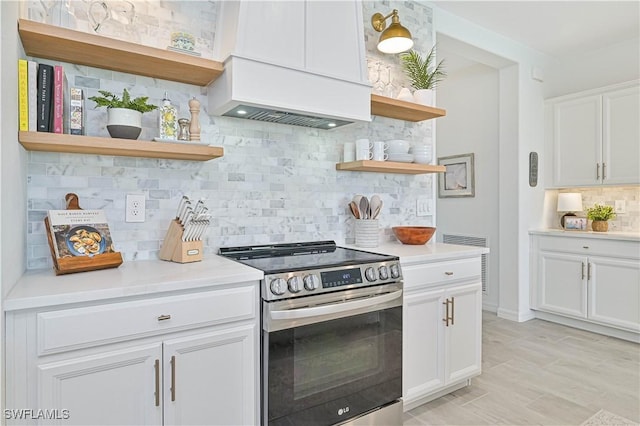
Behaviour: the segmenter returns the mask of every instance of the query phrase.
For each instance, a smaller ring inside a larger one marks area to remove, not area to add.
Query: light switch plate
[[[615,204],[614,209],[615,213],[622,214],[626,213],[626,201],[624,200],[615,200]]]
[[[418,198],[417,201],[416,212],[416,216],[432,216],[433,214],[433,201],[432,199],[422,198]]]

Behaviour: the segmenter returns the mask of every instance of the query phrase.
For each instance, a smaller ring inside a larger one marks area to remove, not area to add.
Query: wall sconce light
[[[377,47],[380,52],[393,54],[406,51],[412,48],[413,44],[412,36],[408,29],[402,26],[399,21],[398,11],[395,8],[389,15],[384,16],[380,13],[375,13],[371,19],[372,25],[375,30],[381,33]],[[386,25],[386,20],[390,17],[392,18],[392,23],[385,31]]]

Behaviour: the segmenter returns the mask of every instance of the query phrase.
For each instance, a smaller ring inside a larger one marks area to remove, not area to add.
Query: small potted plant
[[[587,218],[592,220],[592,227],[593,231],[602,232],[608,231],[608,220],[616,217],[614,210],[612,206],[596,204],[592,207],[587,209]]]
[[[100,90],[99,93],[103,96],[93,96],[88,98],[96,103],[96,107],[106,107],[108,116],[107,127],[108,133],[114,138],[137,139],[142,131],[141,119],[143,113],[155,110],[158,106],[147,103],[148,97],[139,97],[132,99],[126,88],[123,91],[122,98],[108,91]]]
[[[446,77],[443,67],[444,60],[441,60],[438,64],[434,66],[435,56],[435,47],[434,45],[427,55],[423,58],[417,51],[412,50],[401,55],[402,64],[405,71],[411,82],[411,86],[415,89],[414,96],[415,102],[425,105],[431,105],[433,102],[433,89],[435,89],[438,83]]]

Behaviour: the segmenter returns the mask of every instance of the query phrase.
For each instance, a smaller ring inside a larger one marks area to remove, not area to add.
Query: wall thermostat
[[[537,152],[530,152],[529,157],[529,183],[530,187],[536,187],[538,178],[538,156]]]

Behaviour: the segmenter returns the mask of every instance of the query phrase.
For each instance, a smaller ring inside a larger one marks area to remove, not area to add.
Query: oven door
[[[402,284],[398,283],[345,291],[263,304],[263,424],[268,425],[330,425],[343,422],[399,400],[402,392]]]

